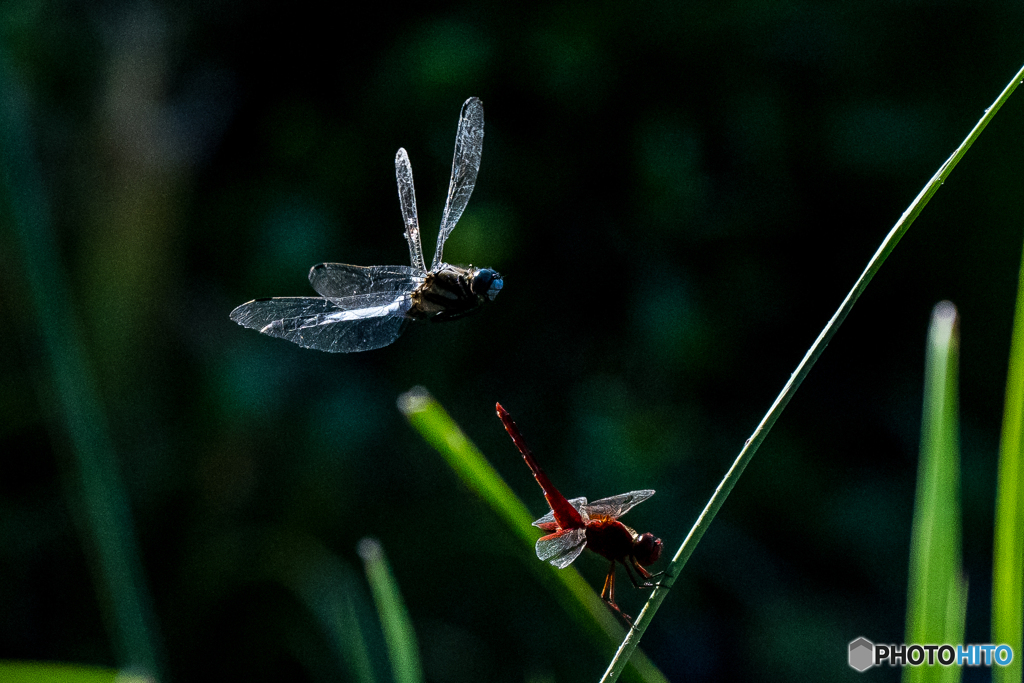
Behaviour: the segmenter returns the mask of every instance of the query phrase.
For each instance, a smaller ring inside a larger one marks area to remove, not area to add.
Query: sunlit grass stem
[[[887,235],[850,291],[803,358],[781,392],[742,449],[684,541],[672,559],[659,588],[655,589],[637,620],[633,629],[628,632],[605,673],[601,683],[609,683],[617,679],[665,596],[752,457],[794,394],[874,276],[924,207],[941,186],[960,160],[1013,92],[1024,77],[1024,67],[1022,67],[980,119],[964,140],[927,183]]]

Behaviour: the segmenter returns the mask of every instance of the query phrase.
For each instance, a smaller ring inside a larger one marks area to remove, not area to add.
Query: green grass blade
[[[391,662],[395,683],[422,683],[424,680],[415,633],[398,586],[389,566],[380,543],[374,539],[364,538],[359,542],[358,552],[363,560],[368,581],[376,604]]]
[[[965,617],[966,587],[962,574],[960,499],[960,465],[958,411],[958,322],[956,308],[949,302],[940,302],[934,309],[929,330],[926,363],[921,447],[911,542],[906,633],[904,642],[921,644],[962,643]],[[903,667],[903,680],[908,683],[923,683],[927,681],[959,681],[960,667],[945,667],[935,664]]]
[[[370,650],[365,637],[366,619],[360,620],[360,614],[367,612],[356,607],[363,607],[362,588],[354,571],[314,538],[287,528],[275,528],[263,532],[259,566],[270,578],[289,589],[309,611],[322,629],[328,643],[334,648],[342,665],[348,668],[350,679],[359,683],[376,683]]]
[[[438,451],[466,486],[482,498],[523,544],[530,557],[534,557],[534,546],[539,534],[532,525],[535,518],[439,403],[423,387],[417,387],[402,395],[398,401],[399,407],[410,423],[432,447]],[[537,561],[529,564],[542,578],[544,584],[552,589],[552,595],[566,612],[576,617],[579,625],[595,638],[618,642],[622,637],[623,629],[592,588],[573,567],[560,570],[548,564]],[[635,676],[649,683],[666,681],[660,671],[641,654],[632,663]]]
[[[611,683],[617,679],[632,654],[666,594],[759,446],[861,295],[910,226],[974,142],[1015,89],[1024,76],[1023,66],[1004,89],[963,141],[929,181],[890,231],[846,297],[805,355],[773,404],[739,454],[673,558],[658,587],[654,590],[632,629],[627,634],[600,682]]]
[[[151,683],[152,679],[139,675],[135,675],[111,669],[83,665],[34,662],[0,661],[0,681],[7,683]]]
[[[1009,645],[1016,656],[1008,667],[993,667],[993,680],[998,683],[1019,682],[1023,679],[1021,659],[1024,655],[1024,629],[1021,624],[1024,617],[1024,516],[1024,468],[1021,461],[1024,450],[1024,260],[1022,258],[1013,328],[1000,448],[994,538],[992,613],[992,643]]]
[[[465,484],[487,502],[519,538],[532,549],[537,537],[531,525],[534,519],[526,507],[438,402],[423,387],[416,387],[401,396],[398,402],[399,408],[412,425],[431,446],[437,450]]]
[[[41,344],[40,357],[47,374],[40,385],[52,390],[43,403],[53,402],[52,411],[59,430],[66,434],[77,469],[77,488],[88,537],[85,545],[91,557],[116,658],[123,668],[143,672],[159,679],[157,640],[154,631],[151,602],[143,577],[127,498],[117,469],[114,451],[98,393],[75,322],[74,301],[58,253],[48,202],[30,141],[29,114],[23,96],[11,79],[14,71],[0,44],[0,205],[11,218],[0,222],[0,227],[9,223],[23,263]]]

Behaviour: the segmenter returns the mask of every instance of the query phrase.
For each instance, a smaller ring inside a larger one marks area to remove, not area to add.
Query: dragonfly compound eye
[[[633,555],[641,566],[649,566],[658,560],[662,551],[662,541],[654,536],[650,533],[644,533],[639,536],[634,543]]]
[[[474,294],[479,295],[486,295],[490,301],[494,299],[503,286],[503,281],[500,275],[495,271],[491,269],[481,269],[474,275],[471,287]]]

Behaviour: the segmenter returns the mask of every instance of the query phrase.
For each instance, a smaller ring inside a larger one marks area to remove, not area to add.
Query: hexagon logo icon
[[[849,643],[849,647],[848,660],[849,666],[859,672],[863,672],[873,666],[873,643],[862,637],[860,637]]]

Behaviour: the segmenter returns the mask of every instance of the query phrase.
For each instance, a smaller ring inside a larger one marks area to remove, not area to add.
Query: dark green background
[[[493,414],[496,399],[508,409],[563,492],[597,498],[644,487],[659,493],[624,520],[662,537],[673,553],[725,470],[892,225],[1024,61],[1024,10],[1019,2],[809,2],[485,4],[408,8],[381,2],[347,6],[292,2],[76,2],[8,0],[0,10],[5,79],[30,107],[29,145],[42,178],[59,250],[56,264],[28,260],[10,228],[0,230],[0,657],[116,664],[80,503],[78,471],[40,346],[41,324],[80,332],[130,502],[170,680],[347,680],[313,618],[283,586],[263,576],[252,558],[285,538],[314,539],[358,572],[357,540],[379,537],[407,600],[429,681],[594,681],[607,665],[612,647],[586,639],[528,567],[536,562],[400,417],[394,399],[414,385],[424,385],[441,401],[539,517],[546,509],[539,490]],[[964,552],[970,588],[966,642],[988,642],[994,476],[1024,202],[1024,95],[1017,94],[988,128],[885,265],[751,464],[645,636],[642,647],[670,680],[863,680],[846,666],[846,643],[861,635],[879,643],[902,641],[926,329],[931,306],[947,297],[962,314]],[[342,357],[314,352],[240,328],[227,318],[231,308],[255,297],[313,294],[304,276],[314,263],[399,264],[407,261],[394,177],[393,154],[403,145],[412,159],[428,260],[446,191],[459,107],[472,94],[486,104],[486,135],[477,189],[444,254],[449,262],[493,267],[505,276],[505,290],[482,314],[454,324],[413,326],[389,349]],[[72,295],[44,320],[25,283],[31,268],[60,269]],[[599,590],[605,564],[586,554],[575,563]],[[620,577],[620,604],[634,615],[645,598]],[[893,669],[863,675],[895,681]]]

